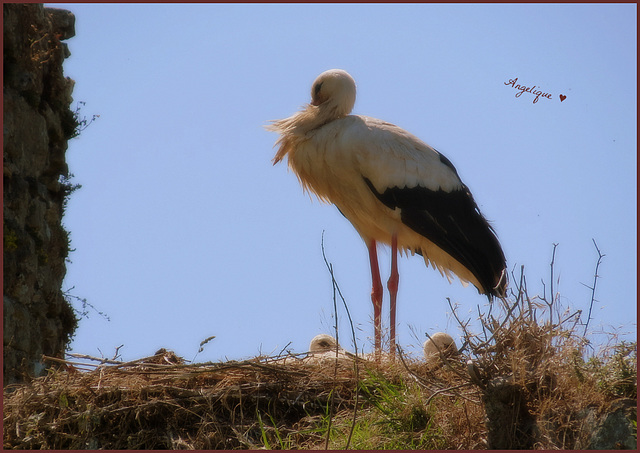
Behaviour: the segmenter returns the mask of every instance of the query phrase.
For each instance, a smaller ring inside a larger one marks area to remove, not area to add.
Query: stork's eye
[[[317,83],[314,87],[314,98],[317,97],[321,89],[323,82],[319,82],[321,83]]]

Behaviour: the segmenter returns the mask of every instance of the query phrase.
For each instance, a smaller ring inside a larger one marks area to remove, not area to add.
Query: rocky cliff
[[[75,115],[70,109],[73,80],[63,77],[63,60],[70,55],[67,46],[61,41],[74,36],[75,17],[68,11],[43,7],[37,4],[3,4],[4,21],[3,148],[3,240],[4,384],[21,382],[42,374],[46,365],[42,360],[42,355],[62,357],[76,325],[76,318],[61,289],[66,270],[65,260],[69,252],[69,237],[62,224],[65,201],[72,187],[69,183],[69,172],[65,159],[68,140],[75,135],[78,124]]]

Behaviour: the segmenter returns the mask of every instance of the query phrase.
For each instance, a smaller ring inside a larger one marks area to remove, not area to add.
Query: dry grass
[[[333,399],[338,406],[351,397],[348,370],[336,381],[313,367],[262,364],[260,360],[203,365],[192,365],[153,363],[165,357],[161,354],[130,366],[102,365],[89,372],[57,371],[44,378],[34,380],[30,385],[18,388],[5,400],[5,447],[22,448],[70,449],[85,448],[127,449],[170,448],[236,448],[262,446],[262,434],[257,422],[258,418],[268,419],[270,414],[276,415],[283,427],[326,405],[332,389],[339,395]]]
[[[161,349],[155,356],[126,363],[80,356],[52,367],[48,375],[21,386],[7,387],[4,393],[4,447],[18,449],[347,449],[481,449],[494,448],[573,449],[598,447],[593,435],[606,415],[624,414],[618,447],[633,447],[636,438],[637,344],[613,341],[611,346],[595,352],[582,334],[579,313],[559,312],[555,298],[529,297],[523,277],[512,298],[494,303],[493,313],[480,314],[481,332],[473,333],[452,309],[465,340],[457,357],[444,358],[439,367],[405,357],[399,347],[399,360],[375,364],[364,360],[327,360],[313,364],[299,356],[259,357],[246,361],[187,365],[172,353]]]
[[[583,427],[585,411],[597,407],[600,412],[615,398],[636,398],[636,373],[637,353],[636,344],[619,345],[618,353],[610,349],[599,352],[598,359],[585,359],[589,343],[571,327],[564,328],[571,318],[560,319],[557,324],[537,323],[528,309],[512,315],[508,324],[494,332],[491,342],[470,344],[470,356],[479,379],[473,379],[483,391],[483,401],[488,419],[488,444],[494,448],[516,448],[567,449],[584,448],[589,444],[592,431]],[[626,362],[620,363],[621,353],[626,357]],[[625,389],[620,392],[610,392],[617,387]]]
[[[94,364],[78,360],[24,386],[5,389],[4,420],[4,448],[35,449],[237,449],[248,448],[307,449],[328,448],[335,449],[482,449],[503,445],[504,430],[492,435],[495,425],[516,427],[506,432],[523,436],[517,429],[523,415],[505,409],[500,413],[500,398],[511,398],[510,407],[520,407],[536,423],[529,434],[532,448],[574,448],[587,445],[589,432],[582,430],[584,411],[591,407],[605,412],[609,403],[622,396],[635,397],[635,344],[608,351],[610,356],[588,361],[582,360],[582,342],[566,332],[529,324],[526,317],[519,317],[494,334],[494,340],[484,345],[470,342],[468,355],[479,371],[480,380],[471,380],[464,360],[449,360],[447,365],[431,370],[423,363],[406,359],[380,365],[361,361],[357,378],[353,363],[328,361],[318,364],[305,363],[297,357],[261,358],[240,362],[184,365],[168,351],[133,363]]]
[[[162,352],[156,356],[128,364],[82,365],[93,370],[81,372],[74,368],[53,371],[46,377],[33,380],[30,384],[5,390],[4,421],[4,447],[9,448],[32,449],[69,449],[92,448],[117,449],[182,448],[195,449],[280,448],[324,448],[328,431],[330,448],[345,448],[348,438],[352,448],[392,447],[404,443],[422,448],[440,448],[448,444],[452,437],[462,436],[458,448],[481,445],[482,413],[477,391],[459,376],[446,370],[427,372],[422,364],[408,363],[406,368],[400,363],[377,366],[371,363],[359,362],[361,379],[357,380],[353,365],[329,361],[311,365],[291,356],[282,364],[280,358],[258,358],[249,361],[189,365],[166,363],[171,353]],[[446,391],[424,404],[428,386],[436,390],[455,379],[464,390]],[[452,419],[441,416],[445,411],[474,422],[464,428],[451,426]],[[356,391],[362,395],[356,408]],[[443,404],[451,407],[446,411],[441,410]]]
[[[560,311],[558,307],[558,295],[529,297],[525,280],[523,274],[512,301],[502,300],[496,316],[480,314],[483,333],[476,335],[465,332],[471,380],[483,391],[482,399],[487,418],[487,439],[489,448],[508,449],[518,448],[557,449],[582,449],[591,446],[596,425],[588,423],[589,413],[601,415],[611,411],[611,402],[624,400],[624,406],[634,406],[634,410],[626,411],[635,429],[636,412],[634,401],[637,397],[637,343],[614,342],[612,346],[595,351],[584,333],[579,311]],[[465,324],[459,320],[461,327],[466,330]]]

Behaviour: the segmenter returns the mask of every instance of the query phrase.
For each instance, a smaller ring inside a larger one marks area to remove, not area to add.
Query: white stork
[[[309,352],[306,361],[313,363],[322,362],[331,359],[337,359],[342,361],[355,359],[355,355],[345,350],[339,345],[334,337],[326,334],[318,334],[310,341]]]
[[[339,353],[344,351],[341,346],[337,345],[337,342],[335,338],[327,334],[319,334],[314,337],[311,341],[309,347],[309,352],[313,354],[329,352],[335,352],[337,348]]]
[[[297,176],[303,188],[315,194],[320,200],[333,203],[353,225],[368,246],[372,277],[372,300],[374,308],[374,338],[376,357],[379,361],[381,346],[381,314],[383,289],[377,259],[377,243],[391,245],[392,269],[387,285],[390,295],[390,351],[393,358],[395,347],[396,301],[399,277],[397,267],[397,252],[423,255],[426,265],[430,264],[451,282],[452,272],[465,284],[472,282],[481,294],[503,297],[507,286],[504,254],[492,228],[480,212],[470,192],[449,160],[433,148],[408,132],[392,124],[366,116],[350,115],[356,100],[356,83],[345,70],[333,69],[324,72],[317,77],[311,88],[311,103],[289,118],[273,121],[266,128],[281,134],[276,144],[279,148],[273,160],[274,166],[287,155],[289,166]]]
[[[446,357],[451,357],[459,353],[455,341],[449,334],[442,332],[437,332],[432,335],[424,342],[423,347],[424,356],[428,364],[440,363],[441,354]]]

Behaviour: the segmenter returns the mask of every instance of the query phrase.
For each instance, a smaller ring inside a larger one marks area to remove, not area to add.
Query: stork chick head
[[[431,336],[431,338],[424,342],[423,347],[425,358],[428,362],[433,363],[438,361],[441,353],[445,356],[451,357],[458,354],[458,350],[454,340],[449,334],[442,332],[437,332]]]
[[[335,350],[336,346],[336,342],[335,338],[329,335],[325,334],[319,334],[313,338],[311,342],[309,347],[309,351],[313,353],[325,352]]]
[[[346,71],[339,69],[332,69],[324,72],[319,75],[314,82],[311,89],[311,105],[318,107],[318,109],[326,111],[332,111],[336,118],[348,115],[352,110],[355,103],[356,95],[356,85],[354,80]]]

